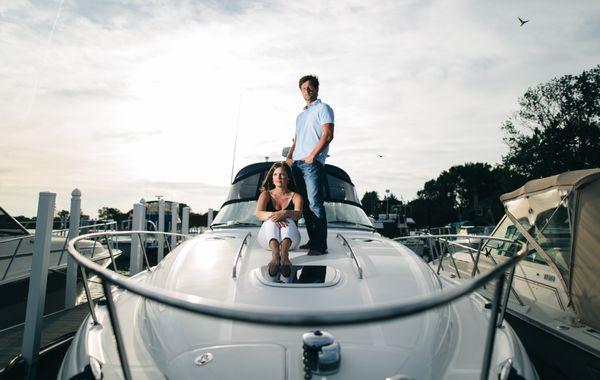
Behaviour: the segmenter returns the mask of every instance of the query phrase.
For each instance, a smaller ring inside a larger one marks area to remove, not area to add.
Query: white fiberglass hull
[[[206,233],[181,245],[150,272],[141,273],[129,280],[177,292],[192,300],[198,297],[235,306],[249,305],[274,311],[313,310],[318,313],[355,307],[375,307],[416,297],[438,293],[442,288],[453,287],[455,283],[439,279],[432,270],[406,247],[371,232],[330,228],[328,242],[329,254],[322,256],[306,256],[306,251],[291,252],[293,265],[325,265],[334,269],[337,276],[328,286],[294,287],[268,285],[261,277],[261,269],[271,256],[256,243],[257,228],[218,230]],[[133,378],[183,378],[226,379],[232,378],[304,379],[302,335],[321,327],[280,327],[252,324],[202,316],[145,300],[129,292],[115,290],[115,303]],[[475,379],[480,377],[489,313],[481,296],[473,295],[446,306],[407,318],[357,325],[324,327],[340,345],[342,359],[338,370],[327,379],[383,379],[401,375],[417,379]],[[106,306],[96,306],[99,325],[93,325],[89,319],[82,325],[63,363],[59,378],[68,379],[90,367],[107,379],[124,377]],[[520,342],[510,327],[497,329],[490,375],[496,377],[500,364],[510,358],[516,371],[529,380],[538,378]],[[241,243],[248,232],[252,233],[233,278],[232,265]],[[364,273],[361,280],[356,263],[348,256],[348,249],[337,236],[339,232],[348,241]],[[198,365],[198,359],[209,354],[212,360],[204,365]]]

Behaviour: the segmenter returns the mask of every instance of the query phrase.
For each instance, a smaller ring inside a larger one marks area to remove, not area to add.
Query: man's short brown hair
[[[300,78],[299,83],[299,87],[301,87],[301,86],[304,82],[309,81],[311,85],[317,89],[319,88],[319,81],[317,76],[313,75],[307,75]]]

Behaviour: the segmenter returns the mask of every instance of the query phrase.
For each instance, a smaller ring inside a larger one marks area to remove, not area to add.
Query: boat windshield
[[[372,224],[363,210],[355,205],[339,202],[325,202],[325,206],[326,214],[329,226],[336,227],[358,229],[373,229]],[[214,220],[213,227],[244,226],[260,226],[261,222],[255,216],[257,201],[251,199],[251,201],[231,203],[223,206],[219,213]],[[299,219],[299,226],[304,226],[304,219]]]
[[[1,208],[0,209],[0,237],[11,237],[15,236],[28,235],[29,233],[14,219]]]
[[[261,183],[273,163],[266,162],[252,164],[240,170],[231,186],[227,199],[215,219],[211,227],[246,226],[260,226],[261,222],[255,216],[257,201],[260,194]],[[325,177],[322,185],[325,198],[325,207],[328,225],[343,228],[366,229],[374,230],[374,227],[362,208],[356,190],[347,173],[338,167],[326,163],[325,168]],[[304,225],[304,219],[300,219],[299,225]]]
[[[572,225],[572,198],[563,190],[554,189],[514,200],[507,204],[508,209],[535,239],[556,266],[565,280],[569,279],[569,266],[571,255]],[[513,239],[526,242],[525,238],[520,234],[509,218],[505,216],[491,236]],[[489,242],[486,247],[491,248],[493,254],[512,257],[516,252],[516,248],[507,243],[495,242]],[[546,259],[531,247],[529,254],[524,260],[541,264],[547,265]]]

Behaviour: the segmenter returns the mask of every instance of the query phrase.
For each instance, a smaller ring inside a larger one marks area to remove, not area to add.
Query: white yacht
[[[505,321],[496,329],[498,307],[474,292],[459,298],[464,290],[454,280],[441,278],[408,248],[376,233],[360,204],[353,184],[346,172],[332,165],[326,165],[325,191],[328,222],[328,255],[309,256],[302,250],[291,251],[292,276],[271,278],[266,267],[271,255],[256,242],[260,223],[254,216],[261,181],[272,163],[258,163],[246,167],[237,174],[227,198],[209,231],[186,240],[156,266],[127,279],[120,275],[95,266],[70,247],[69,251],[80,263],[103,278],[107,298],[93,307],[93,313],[83,322],[65,357],[58,378],[69,379],[84,376],[107,379],[132,378],[155,379],[363,379],[538,379],[537,374],[516,334]],[[438,301],[451,294],[455,295],[452,303]],[[302,240],[307,241],[305,229],[300,225]]]
[[[15,219],[0,207],[0,286],[29,278],[31,269],[31,264],[35,235],[24,227]],[[49,270],[52,272],[58,270],[66,269],[68,253],[66,249],[67,241],[66,236],[52,236],[49,263]],[[105,263],[110,259],[109,251],[106,246],[98,242],[87,240],[81,240],[78,244],[78,249],[85,255],[95,261]],[[117,250],[113,250],[113,256],[116,257],[121,253]]]
[[[516,266],[508,302],[508,318],[522,339],[542,378],[555,379],[600,379],[600,282],[598,278],[600,245],[600,168],[567,172],[550,177],[530,181],[520,188],[500,197],[505,206],[506,214],[491,234],[492,237],[518,239],[528,244],[528,256]],[[430,264],[443,276],[467,281],[477,273],[485,273],[514,255],[515,251],[502,243],[484,240],[483,248],[466,250],[459,247],[453,255],[443,258],[442,267],[439,259]],[[480,290],[487,298],[491,297],[491,287]]]

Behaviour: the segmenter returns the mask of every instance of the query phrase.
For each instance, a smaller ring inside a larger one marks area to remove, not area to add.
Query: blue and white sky
[[[518,109],[517,99],[528,88],[562,75],[579,73],[600,63],[600,1],[377,1],[225,1],[9,0],[0,2],[0,205],[13,215],[35,215],[39,191],[57,192],[57,209],[68,209],[71,190],[78,188],[83,192],[82,209],[93,216],[102,205],[127,210],[141,198],[154,199],[157,194],[189,204],[196,213],[220,207],[229,186],[236,129],[239,125],[234,171],[268,156],[276,160],[293,137],[295,117],[304,105],[296,83],[303,74],[316,73],[321,79],[320,98],[332,106],[337,118],[329,163],[343,167],[353,178],[360,196],[371,189],[383,194],[386,189],[409,201],[423,185],[449,167],[467,162],[498,163],[506,150],[500,125]],[[516,17],[532,20],[521,28]]]

